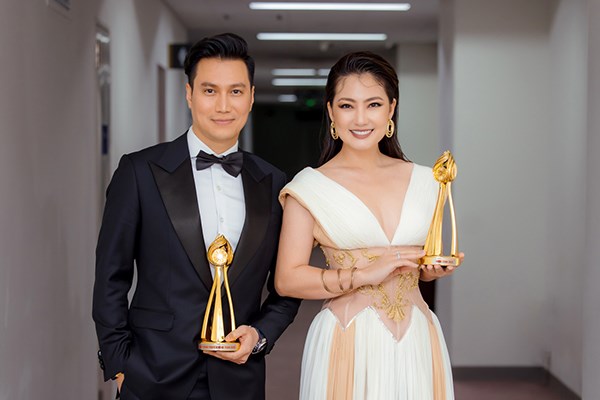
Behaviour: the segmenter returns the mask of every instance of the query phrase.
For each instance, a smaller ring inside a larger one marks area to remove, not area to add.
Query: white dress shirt
[[[218,234],[223,234],[231,244],[234,252],[239,241],[245,220],[245,202],[242,178],[241,174],[234,178],[225,171],[219,163],[203,170],[196,170],[196,157],[200,150],[221,157],[234,152],[238,150],[238,143],[221,154],[216,154],[194,134],[191,126],[187,134],[187,140],[190,153],[199,211],[201,219],[202,230],[206,251]],[[211,272],[214,278],[214,268],[211,264]]]

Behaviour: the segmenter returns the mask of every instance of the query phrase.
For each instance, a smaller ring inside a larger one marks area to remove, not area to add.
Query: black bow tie
[[[241,172],[243,164],[243,153],[239,151],[231,153],[223,157],[220,157],[200,151],[196,158],[196,170],[202,170],[208,168],[216,163],[221,164],[224,170],[233,177],[237,177]]]

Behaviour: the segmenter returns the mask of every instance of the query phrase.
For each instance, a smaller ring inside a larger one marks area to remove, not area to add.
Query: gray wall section
[[[439,93],[437,47],[436,43],[426,43],[424,44],[401,44],[397,46],[397,71],[399,79],[398,123],[398,138],[403,150],[411,161],[423,165],[432,166],[440,154],[439,149],[439,122],[438,118],[439,110]]]
[[[597,22],[600,18],[600,0],[588,0],[587,18],[589,23],[588,56],[588,89],[587,164],[586,187],[584,192],[587,200],[586,213],[586,229],[584,270],[583,275],[584,281],[583,322],[583,399],[588,400],[600,398],[600,381],[597,376],[600,369],[600,314],[597,309],[600,304],[600,291],[597,286],[600,281],[600,264],[598,260],[598,250],[600,246],[600,178],[600,118],[600,26]]]
[[[68,14],[47,6],[45,1],[4,0],[0,4],[0,49],[2,56],[0,69],[0,205],[0,399],[96,399],[98,388],[97,344],[91,316],[91,298],[94,275],[94,255],[101,195],[100,170],[100,141],[98,135],[98,102],[96,82],[94,43],[97,21],[109,29],[112,41],[113,79],[113,124],[111,152],[114,166],[122,153],[155,143],[157,139],[157,92],[156,63],[167,64],[167,42],[186,42],[186,31],[160,0],[138,1],[96,0],[72,2]],[[180,71],[169,71],[167,78],[167,124],[173,137],[186,129],[189,122],[183,96],[184,79]]]
[[[592,223],[598,201],[592,182],[595,154],[588,149],[598,148],[594,111],[598,108],[595,91],[598,34],[590,24],[599,16],[597,2],[559,0],[511,1],[450,0],[442,6],[440,63],[442,139],[451,141],[459,167],[455,200],[461,216],[461,247],[467,254],[467,261],[449,283],[450,313],[442,318],[449,328],[450,350],[456,366],[544,366],[571,389],[581,395],[583,381],[589,392],[583,398],[596,398],[599,394],[596,381],[585,383],[599,368],[588,355],[582,369],[582,346],[598,356],[598,317],[589,310],[583,318],[582,308],[599,302],[593,288],[584,285],[595,271],[585,271],[593,258],[591,250],[598,241],[598,232]]]
[[[94,44],[97,1],[78,2],[67,16],[47,7],[45,1],[8,0],[0,2],[0,49],[2,56],[0,67],[0,130],[2,137],[0,148],[0,356],[0,399],[46,399],[49,393],[62,393],[68,399],[96,399],[97,382],[96,341],[90,314],[94,250],[97,225],[99,153],[96,135]]]

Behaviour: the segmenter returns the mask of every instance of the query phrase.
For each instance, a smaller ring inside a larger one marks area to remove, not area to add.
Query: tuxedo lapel
[[[178,237],[195,269],[206,288],[210,290],[212,283],[212,278],[206,257],[204,241],[192,169],[187,143],[186,134],[172,142],[156,165],[151,162],[150,166],[167,212]]]
[[[244,153],[244,166],[242,172],[242,178],[244,191],[246,214],[244,225],[234,256],[233,262],[228,272],[228,277],[231,285],[233,285],[243,269],[252,258],[262,242],[266,233],[270,219],[272,204],[272,175],[266,175],[255,162],[248,153]]]

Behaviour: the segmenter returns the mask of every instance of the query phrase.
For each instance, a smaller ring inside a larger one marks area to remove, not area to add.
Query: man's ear
[[[192,99],[192,94],[193,90],[189,83],[186,83],[185,90],[186,88],[186,100],[189,108],[191,109]]]

